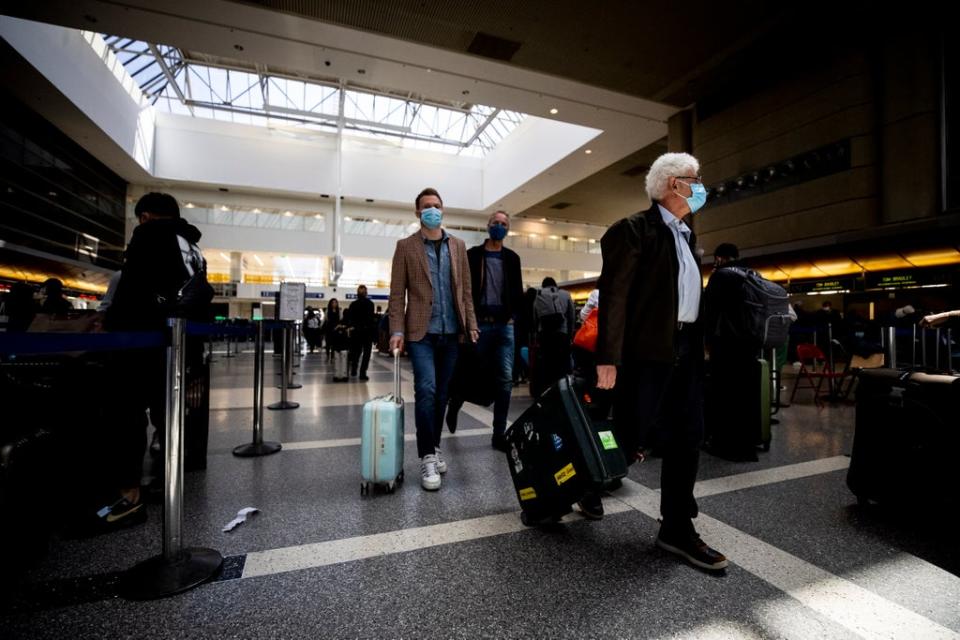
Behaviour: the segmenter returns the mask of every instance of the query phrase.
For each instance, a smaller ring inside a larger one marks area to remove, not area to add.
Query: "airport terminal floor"
[[[631,467],[629,478],[605,499],[606,517],[591,522],[575,512],[553,527],[531,530],[520,523],[517,500],[503,455],[490,447],[491,411],[467,404],[454,437],[445,432],[443,451],[450,467],[439,492],[425,492],[418,486],[409,361],[403,360],[403,393],[406,399],[406,482],[394,493],[361,497],[358,458],[362,403],[392,390],[391,358],[373,355],[368,382],[333,383],[325,354],[306,354],[296,375],[303,388],[290,393],[302,406],[295,411],[267,412],[264,437],[284,443],[280,454],[250,459],[235,458],[230,451],[250,439],[253,354],[227,359],[221,352],[213,362],[208,469],[186,474],[184,541],[218,550],[226,557],[222,573],[213,582],[177,596],[148,602],[130,602],[116,597],[117,573],[161,550],[161,506],[150,504],[147,524],[83,540],[52,539],[48,553],[0,611],[0,634],[5,638],[714,638],[944,638],[960,636],[960,560],[950,528],[908,526],[880,510],[860,507],[844,483],[854,426],[853,405],[815,406],[808,391],[779,413],[771,448],[757,463],[732,463],[703,453],[697,490],[701,512],[695,523],[704,540],[730,557],[730,567],[720,576],[696,570],[656,547],[660,460],[652,459]],[[245,506],[261,510],[228,534],[221,529]],[[511,420],[531,403],[525,385],[514,396]],[[267,386],[268,403],[279,393]]]

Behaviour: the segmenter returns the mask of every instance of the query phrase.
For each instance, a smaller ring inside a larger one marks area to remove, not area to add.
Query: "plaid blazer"
[[[431,316],[433,300],[433,287],[421,230],[417,231],[411,235],[397,242],[392,264],[389,308],[390,334],[403,333],[406,341],[419,341],[425,337]],[[477,329],[471,286],[471,279],[465,243],[448,233],[452,275],[453,296],[461,334]]]

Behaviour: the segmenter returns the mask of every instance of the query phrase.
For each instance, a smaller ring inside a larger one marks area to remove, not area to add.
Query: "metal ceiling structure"
[[[114,35],[103,35],[104,41],[155,107],[171,113],[264,126],[274,123],[291,123],[309,128],[336,129],[341,122],[344,129],[358,135],[400,138],[405,146],[465,155],[482,156],[489,152],[524,120],[525,114],[482,105],[466,103],[441,103],[410,93],[403,95],[328,79],[309,77],[268,68],[264,65],[251,65],[187,52],[175,47],[150,43]]]

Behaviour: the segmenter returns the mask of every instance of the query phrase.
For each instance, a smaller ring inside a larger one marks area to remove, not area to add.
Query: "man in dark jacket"
[[[351,332],[351,344],[349,354],[350,376],[357,376],[359,367],[359,380],[368,381],[367,371],[371,354],[372,344],[376,322],[374,305],[368,296],[366,285],[360,285],[357,290],[357,299],[349,306],[347,315]]]
[[[757,461],[756,446],[759,435],[758,416],[760,399],[758,395],[757,358],[759,347],[755,340],[747,336],[743,326],[747,311],[743,293],[744,276],[730,269],[739,266],[739,249],[731,243],[721,243],[714,251],[714,270],[704,291],[703,307],[705,339],[710,355],[710,377],[705,409],[705,425],[707,433],[708,451],[712,454],[729,460],[742,462]]]
[[[523,293],[520,257],[502,243],[509,230],[510,218],[505,211],[496,211],[488,220],[488,240],[466,251],[471,273],[472,294],[480,335],[476,347],[480,361],[489,365],[490,370],[482,373],[494,375],[497,387],[495,391],[492,446],[503,451],[507,446],[504,434],[512,392],[517,320],[523,312]],[[456,431],[458,413],[464,402],[463,397],[453,393],[461,389],[470,372],[459,368],[447,409],[446,421],[451,433]],[[472,348],[471,344],[463,348]]]
[[[696,158],[686,153],[666,153],[653,162],[646,179],[646,190],[653,204],[648,211],[637,213],[612,225],[601,240],[603,266],[599,282],[601,304],[598,309],[597,375],[599,389],[617,388],[615,414],[617,440],[625,452],[635,452],[651,445],[656,435],[663,458],[661,477],[661,525],[656,545],[704,569],[719,570],[728,566],[725,556],[707,546],[696,533],[692,520],[698,513],[694,493],[703,428],[702,403],[703,346],[699,315],[702,284],[695,237],[684,219],[702,206],[707,199]],[[603,516],[597,500],[580,506],[588,517]]]
[[[179,292],[193,275],[206,272],[206,265],[197,243],[201,236],[200,230],[181,219],[177,200],[168,194],[152,192],[145,195],[136,204],[135,213],[139,221],[127,248],[121,276],[113,300],[106,312],[105,325],[109,331],[155,331],[164,329],[168,317],[176,313]],[[161,348],[118,353],[114,362],[114,396],[112,400],[115,411],[110,421],[114,432],[116,480],[120,495],[116,501],[100,510],[100,518],[113,527],[142,522],[146,516],[140,494],[143,455],[146,444],[147,408],[155,428],[162,429],[165,422],[166,356]],[[202,344],[196,343],[187,353],[188,366],[202,356]]]

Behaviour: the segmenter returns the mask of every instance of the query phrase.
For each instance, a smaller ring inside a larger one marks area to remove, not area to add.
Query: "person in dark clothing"
[[[48,314],[57,314],[61,315],[73,310],[73,306],[63,295],[63,284],[59,279],[51,278],[44,282],[41,288],[41,293],[43,300],[39,307],[38,312]]]
[[[706,451],[719,457],[740,462],[757,461],[756,446],[759,433],[757,426],[756,365],[759,345],[743,336],[740,327],[746,310],[742,290],[743,276],[730,271],[731,267],[739,267],[739,250],[734,244],[724,243],[717,246],[714,255],[714,271],[705,289],[703,306],[705,338],[710,357],[709,363],[710,377],[705,406]]]
[[[136,204],[135,213],[139,221],[127,248],[121,276],[112,302],[106,311],[105,326],[109,331],[156,331],[165,329],[168,316],[174,315],[179,292],[194,274],[206,272],[206,264],[197,244],[201,236],[200,230],[181,219],[177,201],[168,194],[152,192],[145,195]],[[118,353],[114,361],[114,406],[110,422],[114,431],[119,499],[100,510],[99,517],[112,526],[143,521],[146,516],[140,489],[147,423],[146,412],[149,407],[151,421],[159,431],[165,424],[166,359],[163,348]],[[203,342],[187,341],[187,367],[194,367],[202,358]]]
[[[25,282],[14,283],[2,301],[3,311],[2,315],[6,315],[7,319],[6,332],[26,332],[35,317],[36,309],[34,298],[35,287]]]
[[[530,394],[536,398],[543,393],[550,385],[571,372],[571,351],[572,341],[575,331],[576,313],[571,294],[565,290],[559,289],[555,280],[547,276],[543,281],[534,303],[533,314],[533,330],[536,334],[536,361],[530,380]]]
[[[322,331],[326,347],[326,351],[328,360],[333,358],[334,335],[336,328],[340,322],[341,316],[338,299],[333,297],[328,303],[326,310]]]
[[[304,336],[308,344],[309,352],[313,353],[316,348],[319,348],[322,343],[321,320],[320,315],[315,308],[309,307],[304,322]]]
[[[502,243],[509,230],[510,219],[505,211],[497,211],[488,220],[489,237],[484,243],[467,250],[467,256],[471,273],[472,295],[480,334],[476,347],[480,361],[489,365],[489,373],[494,376],[497,387],[495,391],[492,446],[505,451],[508,445],[504,436],[513,387],[513,364],[515,357],[515,342],[523,337],[515,333],[517,317],[523,313],[523,294],[520,257]],[[445,421],[452,434],[456,430],[458,414],[464,402],[463,396],[453,394],[455,389],[462,389],[462,384],[454,384],[452,388]],[[455,381],[467,380],[472,376],[458,367]]]
[[[358,364],[359,366],[359,381],[368,381],[367,371],[372,349],[372,344],[376,325],[374,305],[368,297],[366,285],[360,285],[357,290],[357,298],[350,306],[348,310],[348,320],[351,331],[351,345],[349,355],[350,375],[355,378],[358,374]]]
[[[661,496],[662,521],[656,545],[706,570],[721,570],[729,564],[726,558],[703,542],[692,524],[699,510],[694,495],[703,427],[702,405],[703,337],[699,315],[702,284],[695,235],[684,219],[705,204],[706,195],[696,158],[686,153],[666,153],[655,160],[646,176],[646,188],[652,204],[649,210],[635,214],[612,225],[601,239],[603,266],[599,280],[598,335],[596,354],[598,389],[615,389],[615,435],[623,451],[634,452],[646,447],[656,434],[662,449]],[[580,503],[587,517],[603,517],[599,499]],[[629,463],[637,458],[628,454]]]

